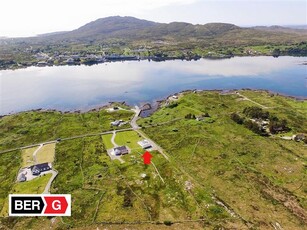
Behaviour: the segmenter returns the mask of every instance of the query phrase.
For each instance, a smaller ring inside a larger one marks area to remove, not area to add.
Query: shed
[[[19,183],[20,182],[23,182],[27,180],[26,175],[23,173],[21,173],[18,178]]]
[[[138,142],[139,145],[144,149],[152,148],[152,146],[149,142],[149,141],[145,139],[143,140]]]

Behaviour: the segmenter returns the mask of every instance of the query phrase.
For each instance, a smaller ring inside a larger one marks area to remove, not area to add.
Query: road
[[[55,140],[50,140],[52,141],[48,141],[40,143],[33,144],[16,148],[2,151],[1,150],[0,154],[2,154],[19,150],[30,148],[42,145],[44,145],[52,143],[56,143],[59,141]],[[61,139],[61,141],[65,141],[70,140],[87,137],[94,136],[96,136],[108,134],[112,134],[114,130],[110,130],[112,131],[108,131],[97,133],[92,133],[81,135],[64,138]],[[115,131],[117,132],[121,132],[135,130],[132,128],[125,128],[127,129],[121,129]]]
[[[246,100],[251,102],[259,106],[264,109],[269,109],[270,107],[265,106],[259,103],[254,101],[243,95],[238,92],[236,92],[237,95],[243,98],[243,100]]]
[[[44,144],[40,144],[38,148],[34,151],[33,156],[33,160],[35,164],[37,164],[36,155],[41,148],[42,148]]]
[[[168,157],[164,154],[163,149],[159,146],[153,141],[148,138],[144,133],[140,131],[141,127],[138,126],[136,122],[139,117],[139,115],[141,111],[138,106],[134,106],[136,108],[131,110],[135,112],[135,115],[131,121],[130,124],[133,128],[128,128],[115,130],[117,132],[121,132],[134,130],[136,131],[142,136],[149,141],[152,145],[154,147],[168,160]],[[30,148],[53,143],[57,143],[59,141],[55,140],[50,140],[43,142],[29,145],[16,148],[7,150],[0,151],[0,154],[11,152],[24,149]],[[80,135],[70,137],[62,138],[61,137],[61,141],[64,141],[76,139],[87,137],[103,135],[108,134],[113,134],[114,130],[111,130],[109,131],[102,132],[96,133],[91,133]],[[178,118],[173,120],[162,123],[156,125],[162,125],[177,120],[181,119],[183,118]],[[145,126],[148,127],[152,127],[150,126]]]
[[[118,146],[115,142],[115,137],[117,132],[120,132],[129,131],[133,130],[137,132],[152,145],[153,149],[156,150],[162,154],[164,158],[168,161],[169,161],[169,157],[166,155],[161,147],[140,130],[142,128],[138,126],[137,121],[139,117],[139,115],[141,111],[137,105],[134,110],[135,114],[130,123],[130,124],[132,128],[121,129],[117,130],[108,131],[97,133],[92,133],[81,135],[64,138],[61,138],[61,141],[65,141],[70,140],[87,137],[94,136],[109,134],[113,134],[111,141],[114,146],[114,147]],[[44,145],[52,143],[56,143],[59,141],[55,140],[50,140],[52,141],[48,141],[41,143],[39,143],[21,147],[0,152],[0,154],[28,148],[37,147],[38,145],[38,147],[33,154],[34,161],[36,162],[36,155],[37,153],[43,146]],[[53,170],[51,171],[52,175],[52,176],[47,184],[43,193],[45,194],[49,194],[50,188],[53,181],[56,177],[58,173],[57,171]],[[164,183],[164,181],[160,174],[155,165],[153,165],[163,183]],[[164,124],[168,123],[171,121],[163,123]],[[180,119],[176,119],[174,120],[178,120]],[[122,161],[122,159],[119,160]]]
[[[112,142],[115,146],[116,144],[114,140],[115,138],[116,132],[120,132],[129,131],[133,130],[137,132],[145,139],[147,139],[154,149],[158,151],[168,161],[170,161],[169,157],[165,154],[162,148],[145,134],[141,131],[141,127],[138,126],[137,122],[140,113],[140,109],[136,106],[134,110],[135,114],[130,123],[132,128],[121,129],[108,131],[97,133],[92,133],[81,135],[64,138],[61,139],[61,141],[71,140],[86,137],[103,135],[108,134],[113,134],[112,138]],[[59,142],[56,140],[52,140],[41,143],[34,144],[13,149],[1,151],[0,154],[33,147],[40,146],[36,151],[40,150],[40,147],[46,144],[55,143]],[[54,169],[47,173],[52,173],[52,176],[45,187],[43,194],[49,194],[51,185],[54,180],[59,173]],[[188,173],[181,167],[178,165],[174,167],[182,172],[187,176],[197,185],[202,187],[204,186]],[[258,103],[253,101],[246,97],[240,94],[238,94],[246,100],[248,100],[264,108],[269,108]],[[154,164],[152,165],[155,169],[162,182],[165,183],[158,170]],[[177,120],[181,119],[183,118],[179,118],[166,122],[158,124],[156,125],[162,125]],[[194,220],[187,220],[190,221],[196,221]],[[202,221],[203,219],[199,220]]]
[[[139,117],[140,111],[139,107],[137,106],[136,105],[134,110],[135,114],[130,123],[130,124],[135,131],[150,143],[153,148],[154,149],[161,153],[166,160],[169,161],[169,157],[165,154],[162,148],[156,143],[152,140],[139,129],[142,129],[138,126],[137,121]]]
[[[53,181],[56,177],[58,173],[56,170],[52,170],[47,173],[52,173],[52,175],[44,189],[43,194],[50,194],[50,188]]]
[[[137,124],[136,121],[138,120],[139,116],[139,115],[141,111],[138,106],[136,106],[134,107],[136,108],[131,110],[135,112],[135,114],[130,123],[131,127],[135,130],[139,129],[140,128]]]
[[[113,143],[114,148],[119,146],[115,143],[116,131],[113,131],[113,134],[111,140],[112,145]]]

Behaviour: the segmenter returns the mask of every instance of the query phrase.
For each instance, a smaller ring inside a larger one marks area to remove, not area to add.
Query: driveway
[[[52,175],[47,184],[44,191],[43,190],[43,194],[50,194],[50,188],[53,181],[56,177],[58,173],[57,171],[53,170],[49,171],[48,171],[44,173],[41,173],[41,175],[43,174],[52,173]]]

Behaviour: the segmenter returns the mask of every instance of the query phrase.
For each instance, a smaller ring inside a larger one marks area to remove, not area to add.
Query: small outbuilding
[[[25,182],[27,179],[25,174],[23,173],[21,173],[18,178],[18,181],[21,182]]]
[[[152,146],[149,142],[149,141],[145,139],[143,140],[138,142],[138,143],[143,149],[147,149],[152,148]]]
[[[116,120],[110,123],[112,124],[110,125],[115,126],[120,126],[120,124],[124,121],[122,120]]]

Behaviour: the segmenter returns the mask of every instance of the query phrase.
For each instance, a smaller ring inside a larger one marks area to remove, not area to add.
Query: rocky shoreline
[[[190,89],[184,90],[174,94],[168,95],[169,96],[162,98],[164,99],[157,100],[153,103],[148,103],[148,102],[143,104],[143,109],[141,108],[142,111],[150,111],[149,115],[153,113],[159,109],[163,103],[166,103],[169,99],[175,95],[180,95],[195,92],[193,93],[202,92],[217,92],[221,94],[233,94],[237,91],[242,90],[247,90],[255,92],[265,92],[271,94],[275,96],[280,96],[299,101],[307,101],[307,97],[297,97],[267,90],[263,89],[257,89],[243,88],[241,89],[233,89],[229,90],[217,89],[208,90],[194,89]],[[63,110],[51,108],[41,108],[9,113],[8,114],[0,115],[0,119],[3,117],[8,116],[29,112],[58,112],[63,114],[70,113],[85,113],[93,111],[97,111],[105,109],[115,104],[119,104],[132,108],[133,106],[134,105],[130,105],[124,101],[120,102],[109,102],[106,104],[99,105],[93,106],[89,109],[67,110]]]

